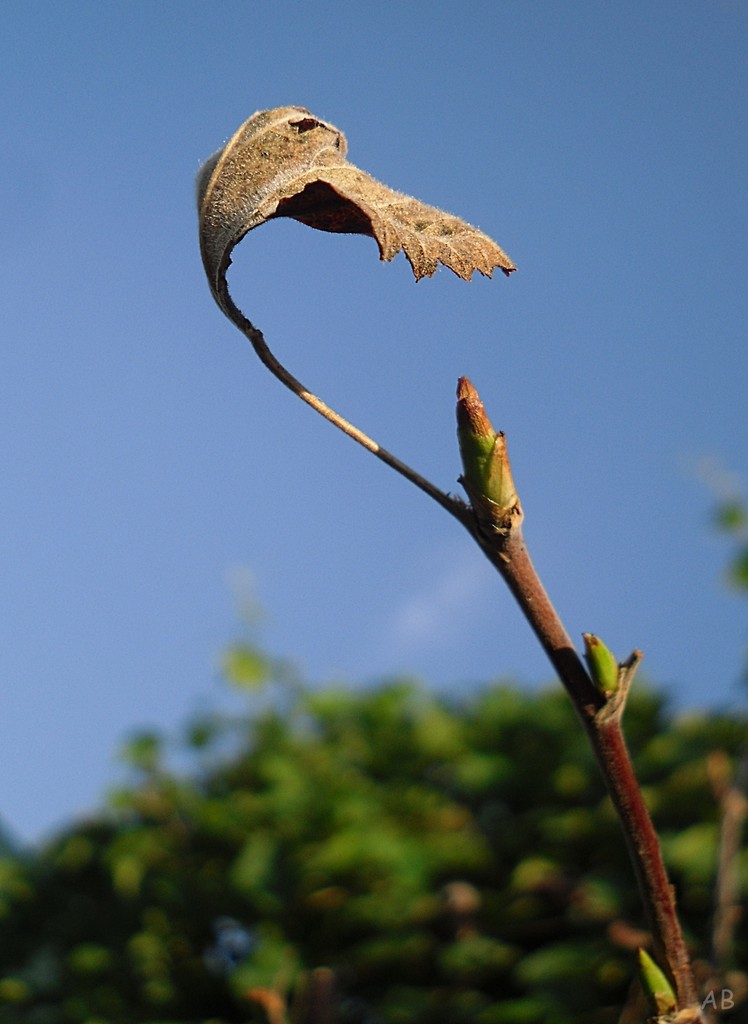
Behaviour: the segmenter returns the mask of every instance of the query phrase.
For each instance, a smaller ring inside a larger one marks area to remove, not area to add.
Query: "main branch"
[[[621,691],[609,695],[596,685],[576,651],[534,567],[522,535],[523,512],[513,483],[504,436],[494,431],[476,392],[466,378],[461,378],[458,389],[458,434],[465,473],[462,481],[470,497],[473,516],[466,527],[507,584],[564,685],[588,735],[624,833],[652,933],[656,953],[671,977],[679,1010],[691,1012],[691,1020],[700,1020],[695,983],[676,910],[674,893],[663,862],[660,844],[633,769],[621,726],[626,695],[640,654],[620,668]]]

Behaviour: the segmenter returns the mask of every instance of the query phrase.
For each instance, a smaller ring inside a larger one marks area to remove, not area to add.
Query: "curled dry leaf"
[[[440,262],[468,281],[475,269],[489,277],[497,266],[508,276],[516,267],[495,241],[462,220],[387,187],[346,161],[347,143],[342,132],[300,107],[283,107],[254,114],[244,123],[226,145],[206,162],[199,174],[197,184],[202,259],[213,293],[221,307],[231,316],[233,303],[228,295],[225,277],[232,249],[247,232],[272,218],[286,216],[323,231],[369,235],[376,240],[382,260],[389,261],[403,249],[417,279],[432,275]]]
[[[263,335],[234,304],[225,281],[233,249],[249,231],[275,217],[288,216],[321,231],[364,234],[376,239],[382,260],[390,260],[403,249],[417,279],[433,274],[439,261],[467,281],[476,270],[489,277],[497,266],[508,276],[516,267],[494,241],[462,220],[389,189],[346,161],[347,144],[342,132],[300,107],[284,107],[254,114],[200,170],[197,181],[201,255],[213,296],[227,317],[247,338],[261,361],[281,383],[339,429],[464,522],[464,506],[400,460],[306,388],[272,353]]]

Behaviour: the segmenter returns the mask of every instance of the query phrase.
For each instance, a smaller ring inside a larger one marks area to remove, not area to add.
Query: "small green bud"
[[[637,952],[638,960],[638,971],[641,985],[654,1013],[658,1016],[674,1011],[677,1006],[676,997],[671,984],[664,972],[647,953],[644,949],[640,948]]]
[[[470,489],[503,509],[508,509],[516,505],[518,501],[511,473],[504,434],[495,431],[485,411],[483,404],[471,383],[465,376],[459,379],[457,411],[458,437],[465,481]]]
[[[583,633],[582,635],[585,646],[585,658],[594,683],[601,692],[608,696],[612,695],[618,689],[619,671],[619,666],[613,654],[597,636],[589,633]]]

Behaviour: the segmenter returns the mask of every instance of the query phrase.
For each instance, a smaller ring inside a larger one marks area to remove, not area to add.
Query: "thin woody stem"
[[[657,957],[671,974],[679,1008],[685,1009],[698,1004],[697,994],[688,954],[677,913],[674,892],[667,875],[658,837],[634,772],[618,715],[602,721],[603,715],[599,715],[588,725],[587,732],[604,776],[609,793],[621,823],[652,932]]]
[[[336,427],[429,496],[447,511],[465,524],[468,513],[467,506],[461,501],[442,491],[420,474],[379,444],[369,436],[330,407],[301,383],[276,357],[269,348],[262,332],[256,328],[234,303],[226,288],[220,296],[220,304],[227,316],[247,338],[263,364],[281,383]]]
[[[491,544],[476,517],[471,532],[505,580],[566,688],[587,733],[623,830],[652,932],[656,953],[672,976],[679,1008],[684,1009],[697,1005],[696,989],[676,909],[675,899],[662,858],[660,843],[635,775],[621,726],[622,704],[610,713],[605,697],[594,686],[536,572],[522,537],[520,518],[504,532],[495,533]]]
[[[510,528],[508,535],[487,537],[474,518],[466,527],[488,558],[501,574],[569,694],[576,709],[585,723],[605,705],[604,697],[593,684],[535,569],[523,540],[520,522]]]

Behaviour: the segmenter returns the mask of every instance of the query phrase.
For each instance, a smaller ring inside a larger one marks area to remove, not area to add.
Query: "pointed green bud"
[[[619,666],[613,654],[597,636],[589,633],[583,633],[582,635],[585,646],[585,658],[594,683],[601,692],[609,696],[617,691],[619,678]]]
[[[653,1012],[659,1017],[675,1010],[677,1005],[676,997],[670,981],[662,970],[647,953],[641,947],[637,952],[639,977],[643,990],[649,1001]]]
[[[462,376],[458,382],[457,399],[457,430],[465,482],[469,491],[479,494],[503,509],[510,509],[519,502],[513,483],[504,434],[495,431],[485,411],[483,404],[468,378]]]

